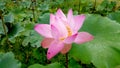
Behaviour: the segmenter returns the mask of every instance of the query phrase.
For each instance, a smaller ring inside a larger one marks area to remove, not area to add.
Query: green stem
[[[32,4],[31,2],[32,7],[31,5],[32,8],[33,18],[34,23],[35,21],[35,10],[36,0],[31,0]]]
[[[33,16],[33,20],[35,23],[35,10],[36,9],[32,8]]]
[[[94,1],[93,12],[92,10],[93,14],[95,12],[96,4],[96,0]]]
[[[7,33],[4,22],[3,17],[4,16],[1,16],[2,24],[4,31],[4,32],[7,38]]]
[[[12,47],[9,42],[8,36],[5,26],[3,18],[3,15],[1,15],[2,24],[4,31],[4,32],[6,36],[8,45],[11,47]]]
[[[81,0],[79,0],[79,7],[78,12],[80,15],[80,9],[81,11],[80,7],[81,9],[80,5],[81,7],[80,3],[81,5]]]
[[[66,66],[64,67],[68,68],[68,54],[67,52],[65,56],[66,58]]]
[[[95,1],[94,6],[94,10],[96,7],[96,0]]]

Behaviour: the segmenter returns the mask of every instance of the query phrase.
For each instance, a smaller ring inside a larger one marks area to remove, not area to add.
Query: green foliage
[[[17,23],[13,25],[9,34],[9,40],[14,43],[15,41],[14,42],[15,37],[19,36],[19,33],[23,31],[24,29],[21,25],[20,23]]]
[[[19,62],[17,62],[19,61],[14,58],[14,54],[11,52],[7,52],[9,53],[0,53],[0,68],[21,68],[21,63]]]
[[[39,23],[43,23],[48,24],[49,22],[49,17],[50,19],[49,15],[51,14],[48,13],[46,13],[42,15],[38,18],[38,21]]]
[[[113,67],[119,68],[120,64],[120,53],[120,37],[120,15],[119,0],[96,0],[96,3],[95,0],[0,0],[0,53],[1,51],[0,58],[0,68],[21,68],[19,67],[26,68],[64,68],[66,62],[65,57],[65,55],[63,55],[59,54],[52,59],[48,61],[46,57],[47,49],[43,49],[40,44],[41,44],[42,38],[38,33],[34,31],[34,26],[39,23],[40,24],[47,24],[49,23],[50,13],[51,13],[55,14],[56,10],[60,8],[62,9],[64,13],[67,13],[69,9],[73,8],[73,13],[76,15],[84,13],[86,13],[86,17],[87,17],[83,26],[81,30],[79,31],[85,31],[91,33],[95,37],[93,41],[86,43],[78,45],[78,44],[73,43],[73,45],[69,55],[68,64],[69,68],[115,68]],[[3,52],[8,52],[6,53],[1,53]],[[4,33],[6,32],[7,34]],[[17,61],[19,60],[20,62]]]
[[[46,65],[48,66],[44,66],[39,64],[35,64],[28,67],[29,68],[65,68],[63,67],[58,63],[53,63],[51,64]]]
[[[116,5],[116,1],[111,1],[111,2],[108,0],[104,0],[101,4],[96,7],[96,11],[102,14],[102,15],[106,15],[109,11],[110,12],[114,11]]]
[[[38,33],[32,30],[29,34],[29,36],[25,37],[25,38],[22,43],[23,46],[26,46],[30,43],[32,47],[40,47],[40,43],[42,39],[41,35],[40,37]]]
[[[102,17],[98,15],[90,15],[88,14],[85,22],[81,30],[81,31],[85,31],[89,32],[94,35],[94,40],[90,42],[83,44],[79,45],[77,44],[73,44],[73,47],[71,51],[70,52],[71,56],[73,56],[76,60],[80,60],[84,63],[88,63],[92,62],[97,68],[114,68],[120,64],[120,57],[119,59],[120,55],[119,53],[120,51],[120,37],[119,39],[120,35],[120,24],[119,24],[116,22],[111,20],[106,17]]]
[[[9,22],[10,23],[14,22],[14,15],[11,13],[10,13],[4,17],[5,21],[5,22]]]
[[[79,63],[77,63],[72,57],[69,62],[69,68],[82,68],[81,64],[80,66]]]
[[[120,22],[120,18],[119,20],[120,16],[120,11],[116,11],[118,12],[113,12],[109,14],[108,13],[108,17],[112,20],[114,20],[118,22],[119,24]]]

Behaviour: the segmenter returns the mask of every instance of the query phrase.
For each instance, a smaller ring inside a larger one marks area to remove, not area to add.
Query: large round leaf
[[[44,66],[40,64],[34,64],[29,66],[28,68],[64,68],[64,67],[60,65],[60,64],[56,62],[57,63],[52,63],[45,66]]]
[[[86,17],[87,17],[81,30],[81,31],[85,31],[90,33],[94,36],[94,40],[83,44],[73,44],[73,46],[70,52],[70,55],[76,59],[76,60],[80,60],[84,63],[91,63],[91,62],[98,68],[114,68],[120,65],[120,24],[107,18],[108,17],[103,17],[96,15],[86,15]]]
[[[116,11],[118,12],[115,12],[108,14],[108,17],[112,20],[114,20],[118,22],[119,24],[120,22],[120,11]]]
[[[14,58],[14,54],[11,52],[7,52],[9,53],[0,53],[0,68],[20,68],[21,67],[21,63],[19,62],[17,62],[19,61]]]

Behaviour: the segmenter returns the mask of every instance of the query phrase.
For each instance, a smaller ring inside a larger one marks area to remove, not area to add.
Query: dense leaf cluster
[[[93,41],[83,44],[78,45],[73,43],[72,49],[70,50],[68,60],[68,67],[71,68],[119,68],[120,66],[120,15],[120,1],[118,0],[0,0],[0,68],[64,68],[65,66],[65,55],[60,54],[56,56],[51,60],[47,60],[46,57],[46,49],[43,49],[40,44],[42,40],[42,38],[39,34],[34,31],[34,28],[35,24],[39,23],[43,23],[45,24],[49,23],[49,14],[51,13],[55,13],[57,9],[61,8],[66,14],[68,10],[72,8],[74,12],[74,15],[82,14],[86,14],[86,19],[81,30],[79,31],[86,31],[92,34],[95,38]]]

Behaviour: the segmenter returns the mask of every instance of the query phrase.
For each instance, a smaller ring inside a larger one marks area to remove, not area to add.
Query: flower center
[[[66,26],[67,31],[68,33],[68,37],[72,35],[72,32],[70,27],[68,26]],[[61,37],[60,39],[62,42],[65,38],[66,37]]]
[[[71,28],[68,26],[66,26],[68,32],[68,36],[71,36],[72,34]]]
[[[62,42],[65,38],[66,37],[61,37],[60,39]]]

